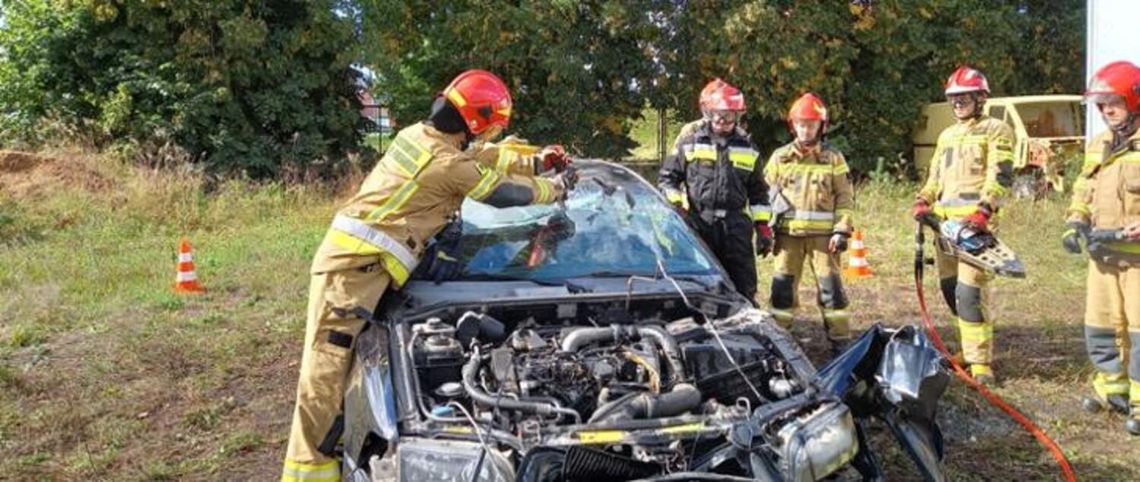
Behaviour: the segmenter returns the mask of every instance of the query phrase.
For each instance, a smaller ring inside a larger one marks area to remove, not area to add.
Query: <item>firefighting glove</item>
[[[1085,237],[1086,241],[1091,229],[1090,224],[1077,221],[1072,221],[1066,224],[1068,228],[1062,237],[1062,243],[1066,251],[1073,254],[1080,254],[1082,250],[1080,239]]]
[[[927,201],[922,198],[917,198],[913,205],[912,210],[913,218],[917,221],[922,221],[925,217],[933,215],[933,210]]]
[[[573,190],[579,178],[576,169],[571,165],[566,165],[563,171],[556,175],[555,179],[561,184],[565,192]]]
[[[765,223],[756,223],[755,227],[757,235],[756,242],[756,254],[765,257],[771,253],[774,245],[774,237],[771,227]]]
[[[433,244],[428,257],[430,264],[427,275],[437,284],[458,278],[462,273],[463,265],[459,258],[461,250],[462,230],[462,222],[459,218],[449,223],[437,237],[436,243]]]
[[[561,145],[553,145],[544,147],[540,153],[543,171],[547,171],[553,169],[558,172],[562,171],[572,162],[570,157],[566,153],[564,149]]]
[[[980,203],[976,211],[973,213],[963,218],[963,222],[975,229],[979,231],[988,231],[988,220],[992,217],[993,211],[990,206],[984,203]]]
[[[834,232],[829,241],[828,249],[832,253],[841,253],[847,250],[849,234],[845,232]]]

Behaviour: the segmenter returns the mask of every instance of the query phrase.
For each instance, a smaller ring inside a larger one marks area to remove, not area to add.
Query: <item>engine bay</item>
[[[628,480],[695,471],[752,477],[757,475],[757,463],[732,451],[734,446],[757,447],[769,453],[762,469],[781,480],[815,480],[844,466],[853,458],[858,447],[851,412],[840,402],[811,389],[812,366],[785,333],[754,316],[758,312],[747,310],[730,318],[702,323],[689,316],[666,321],[659,316],[600,321],[592,318],[542,322],[532,315],[512,318],[512,314],[470,310],[449,316],[437,316],[404,325],[399,335],[414,397],[415,417],[405,425],[412,432],[433,436],[472,435],[481,443],[494,446],[510,480]],[[805,478],[788,474],[814,474]]]

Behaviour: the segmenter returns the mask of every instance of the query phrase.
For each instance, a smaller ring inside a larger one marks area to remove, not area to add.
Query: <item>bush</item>
[[[89,1],[5,2],[3,15],[7,23],[0,31],[0,102],[5,114],[0,120],[0,134],[6,145],[38,146],[65,134],[101,147],[130,143],[141,160],[171,140],[212,172],[243,173],[255,178],[274,176],[285,166],[306,166],[316,159],[338,157],[355,145],[357,109],[347,74],[355,47],[353,21],[337,13],[339,1],[278,0],[263,2],[231,0],[198,0],[174,2]]]

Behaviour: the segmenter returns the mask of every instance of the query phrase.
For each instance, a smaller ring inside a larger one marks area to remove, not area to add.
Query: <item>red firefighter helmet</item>
[[[1105,102],[1107,96],[1119,96],[1124,100],[1127,110],[1132,113],[1140,113],[1140,67],[1128,61],[1117,61],[1108,64],[1101,68],[1093,75],[1085,95],[1087,101],[1095,103]]]
[[[707,84],[700,94],[700,107],[702,112],[717,111],[726,111],[743,112],[746,107],[743,95],[740,90],[718,78]]]
[[[443,94],[459,112],[472,134],[478,135],[493,125],[505,130],[509,124],[513,103],[509,90],[503,81],[493,73],[478,69],[473,69],[461,73],[444,89]]]
[[[821,137],[826,133],[829,117],[826,105],[818,95],[809,92],[803,95],[794,102],[789,110],[787,118],[788,126],[789,130],[795,135],[793,121],[797,119],[804,120],[817,120],[821,122],[819,136]]]
[[[987,94],[990,92],[988,82],[983,74],[979,70],[964,66],[958,68],[948,79],[945,86],[945,96],[974,92],[983,92]]]

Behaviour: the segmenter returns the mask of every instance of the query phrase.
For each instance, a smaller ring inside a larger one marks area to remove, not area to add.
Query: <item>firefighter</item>
[[[827,335],[833,349],[839,349],[850,340],[848,301],[841,282],[839,253],[845,251],[852,228],[854,194],[847,164],[842,153],[824,141],[829,120],[826,106],[818,96],[808,92],[794,102],[787,117],[788,127],[794,137],[793,142],[777,149],[770,157],[765,168],[765,176],[774,198],[783,198],[780,202],[773,201],[773,217],[777,218],[774,254],[775,266],[771,287],[770,310],[781,327],[790,328],[793,318],[793,311],[798,305],[797,286],[802,276],[804,261],[810,262],[818,287],[818,303],[822,308]]]
[[[755,254],[768,255],[772,245],[772,233],[767,223],[771,215],[768,205],[767,186],[763,178],[763,165],[757,162],[759,154],[748,135],[736,128],[745,108],[743,94],[736,88],[722,81],[701,100],[704,119],[691,133],[680,138],[673,153],[664,160],[660,173],[658,184],[670,202],[685,214],[691,224],[724,266],[737,290],[754,303],[757,286]],[[754,249],[752,235],[755,229],[758,237]]]
[[[466,197],[497,207],[556,202],[573,186],[576,179],[573,169],[565,166],[567,159],[552,148],[529,160],[505,152],[508,159],[500,170],[480,163],[477,154],[497,162],[498,154],[486,145],[479,152],[464,150],[471,141],[492,139],[508,127],[513,101],[504,83],[493,73],[471,69],[457,76],[435,101],[428,119],[401,130],[384,156],[361,185],[359,192],[339,209],[313,261],[307,324],[291,432],[282,477],[283,481],[340,481],[340,469],[334,453],[343,423],[339,415],[354,341],[366,322],[351,311],[355,308],[374,309],[387,288],[403,286],[426,252],[432,253],[427,272],[439,279],[458,272],[459,222],[448,222]],[[565,171],[551,178],[536,177],[534,166],[557,167]],[[434,237],[438,242],[427,249]]]
[[[981,72],[969,67],[960,67],[949,78],[945,87],[945,94],[958,122],[940,134],[930,165],[928,179],[916,198],[912,213],[917,220],[932,214],[945,219],[959,219],[979,231],[991,230],[992,219],[1013,183],[1013,136],[1011,128],[1005,123],[984,114],[984,106],[989,93],[988,82]],[[941,291],[951,311],[957,319],[964,362],[970,366],[971,374],[981,383],[993,384],[993,322],[987,308],[987,286],[993,276],[949,256],[938,254]]]
[[[1123,241],[1090,241],[1085,319],[1085,338],[1088,355],[1096,371],[1093,381],[1094,395],[1082,401],[1087,409],[1096,410],[1107,407],[1128,414],[1125,427],[1131,435],[1140,435],[1140,132],[1140,67],[1128,62],[1120,61],[1106,65],[1096,72],[1085,95],[1088,102],[1096,105],[1109,130],[1088,143],[1082,171],[1073,187],[1073,196],[1067,215],[1068,229],[1063,238],[1063,246],[1072,253],[1081,253],[1080,237],[1088,240],[1090,234],[1100,231],[1122,230]]]

